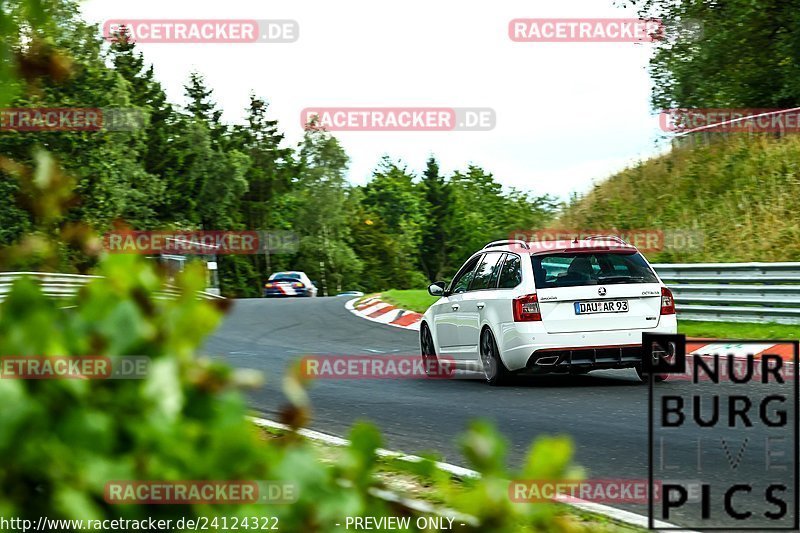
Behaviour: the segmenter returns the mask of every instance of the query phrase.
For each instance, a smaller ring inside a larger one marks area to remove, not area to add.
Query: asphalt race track
[[[509,440],[509,459],[511,466],[519,466],[532,439],[541,434],[569,434],[576,442],[576,462],[587,470],[587,479],[647,479],[647,412],[648,386],[639,384],[633,370],[598,371],[585,376],[543,376],[522,378],[503,388],[490,387],[480,380],[316,380],[310,391],[313,404],[312,429],[345,437],[349,426],[358,420],[370,420],[383,431],[385,447],[408,453],[437,452],[444,461],[470,467],[457,450],[456,437],[466,429],[469,420],[480,416],[493,422]],[[271,300],[257,299],[235,301],[234,309],[206,344],[205,353],[223,357],[236,367],[259,369],[268,377],[265,387],[250,394],[250,406],[265,417],[277,420],[277,411],[286,402],[279,383],[287,364],[306,354],[381,355],[418,354],[418,333],[362,320],[343,307],[349,297]],[[703,478],[715,487],[726,485],[732,471],[718,445],[704,450]],[[746,471],[749,479],[766,482],[765,444],[757,438],[751,438],[736,476]],[[696,430],[690,438],[670,439],[665,462],[673,464],[696,464],[698,453],[694,437],[702,434]],[[661,393],[693,386],[687,381],[659,384]],[[645,504],[608,504],[646,515]],[[745,432],[728,441],[732,454],[737,454]],[[668,520],[674,524],[697,525],[697,521],[684,522],[681,509]],[[723,507],[720,494],[714,494],[711,506],[715,511]],[[761,508],[751,509],[758,514],[775,508],[760,501]],[[792,504],[791,487],[784,497]]]

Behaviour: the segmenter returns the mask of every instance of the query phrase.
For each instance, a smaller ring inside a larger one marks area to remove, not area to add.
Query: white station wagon
[[[428,367],[435,368],[438,358],[447,359],[456,369],[482,370],[488,384],[502,384],[512,373],[544,373],[555,372],[580,374],[599,369],[635,368],[640,379],[647,379],[642,370],[642,333],[677,333],[677,322],[673,296],[638,249],[618,237],[595,236],[571,241],[498,241],[490,243],[470,257],[448,285],[439,281],[428,288],[430,294],[441,298],[425,312],[420,325],[421,353]],[[669,346],[671,353],[659,352],[652,355],[669,359],[674,355],[674,346]],[[655,380],[663,380],[666,376],[656,375]]]

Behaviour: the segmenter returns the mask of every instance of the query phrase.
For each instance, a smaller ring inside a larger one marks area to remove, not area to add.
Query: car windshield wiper
[[[605,276],[598,276],[597,281],[607,283],[624,282],[644,282],[645,278],[641,276],[615,275],[609,275]]]

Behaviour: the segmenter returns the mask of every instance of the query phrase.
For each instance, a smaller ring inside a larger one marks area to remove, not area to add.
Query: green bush
[[[89,284],[75,300],[73,309],[62,309],[63,303],[47,299],[31,281],[19,282],[0,308],[0,354],[18,356],[39,355],[98,356],[145,355],[152,360],[147,377],[140,380],[0,380],[0,454],[4,458],[0,476],[0,515],[35,519],[39,517],[82,519],[121,518],[279,515],[283,530],[302,530],[313,523],[326,523],[340,513],[387,512],[383,505],[356,488],[344,491],[338,484],[339,472],[319,465],[314,449],[301,441],[264,444],[246,419],[246,404],[236,389],[237,375],[224,365],[195,357],[197,347],[223,316],[220,305],[196,299],[193,292],[203,288],[202,274],[195,271],[180,279],[181,296],[173,301],[156,300],[155,293],[164,286],[150,265],[133,256],[113,256],[104,261],[99,273],[106,277]],[[300,499],[295,505],[269,508],[246,506],[111,505],[104,501],[105,484],[115,480],[283,480],[298,484]],[[352,476],[360,473],[356,462],[346,473]],[[369,450],[356,438],[354,450]]]
[[[370,488],[376,486],[374,449],[382,444],[379,433],[368,425],[357,425],[350,434],[351,446],[333,463],[322,462],[317,449],[295,436],[263,440],[246,419],[247,409],[236,384],[243,380],[227,366],[195,356],[204,337],[220,322],[225,305],[196,299],[195,291],[203,288],[203,273],[193,269],[178,280],[180,295],[176,300],[157,300],[156,294],[164,285],[150,264],[135,256],[110,256],[102,262],[98,274],[105,276],[85,286],[69,308],[44,296],[32,280],[19,281],[0,307],[0,355],[9,356],[145,355],[152,361],[146,379],[112,380],[26,380],[0,379],[0,457],[0,516],[36,519],[41,516],[76,520],[220,517],[279,516],[282,531],[328,531],[347,515],[381,516],[408,513],[369,494]],[[476,424],[462,439],[464,454],[485,477],[456,493],[452,481],[437,474],[429,462],[405,465],[409,472],[421,473],[436,481],[453,506],[471,514],[495,531],[515,531],[521,522],[558,531],[562,526],[548,525],[559,510],[552,506],[511,504],[504,480],[510,477],[504,466],[505,443],[487,424]],[[276,480],[296,485],[300,499],[292,505],[117,505],[104,501],[105,483],[126,480]],[[567,440],[557,439],[536,444],[525,471],[527,477],[553,479],[566,474],[572,450]],[[288,376],[286,389],[298,404],[286,410],[288,420],[306,419],[303,384]]]

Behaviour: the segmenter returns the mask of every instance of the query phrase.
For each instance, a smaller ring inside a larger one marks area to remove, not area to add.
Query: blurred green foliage
[[[194,292],[203,288],[203,273],[193,268],[178,279],[179,296],[171,301],[155,298],[165,285],[149,263],[135,256],[108,256],[96,273],[103,277],[89,283],[69,304],[47,298],[31,280],[19,281],[0,307],[0,354],[19,356],[44,355],[145,355],[152,359],[146,379],[114,380],[87,379],[35,380],[0,379],[0,457],[0,516],[25,518],[106,519],[278,516],[281,531],[333,531],[346,516],[415,515],[412,510],[372,495],[371,489],[378,486],[376,450],[383,442],[374,427],[359,423],[349,436],[351,443],[335,462],[323,461],[318,448],[292,433],[279,438],[263,439],[246,418],[247,408],[239,390],[241,383],[252,383],[221,363],[195,356],[204,338],[221,321],[226,304],[197,299]],[[559,479],[576,473],[571,466],[572,446],[567,438],[537,440],[521,473],[508,472],[505,465],[506,443],[489,424],[475,423],[460,441],[465,458],[483,477],[458,487],[430,463],[396,463],[408,472],[423,476],[436,486],[449,508],[477,517],[482,531],[556,531],[581,530],[563,509],[553,505],[512,503],[508,496],[508,479]],[[188,480],[267,480],[288,482],[297,488],[299,500],[292,505],[112,505],[103,500],[106,482],[129,480],[177,481]],[[284,420],[297,423],[309,417],[305,384],[289,374],[283,387],[296,404],[284,408]]]

